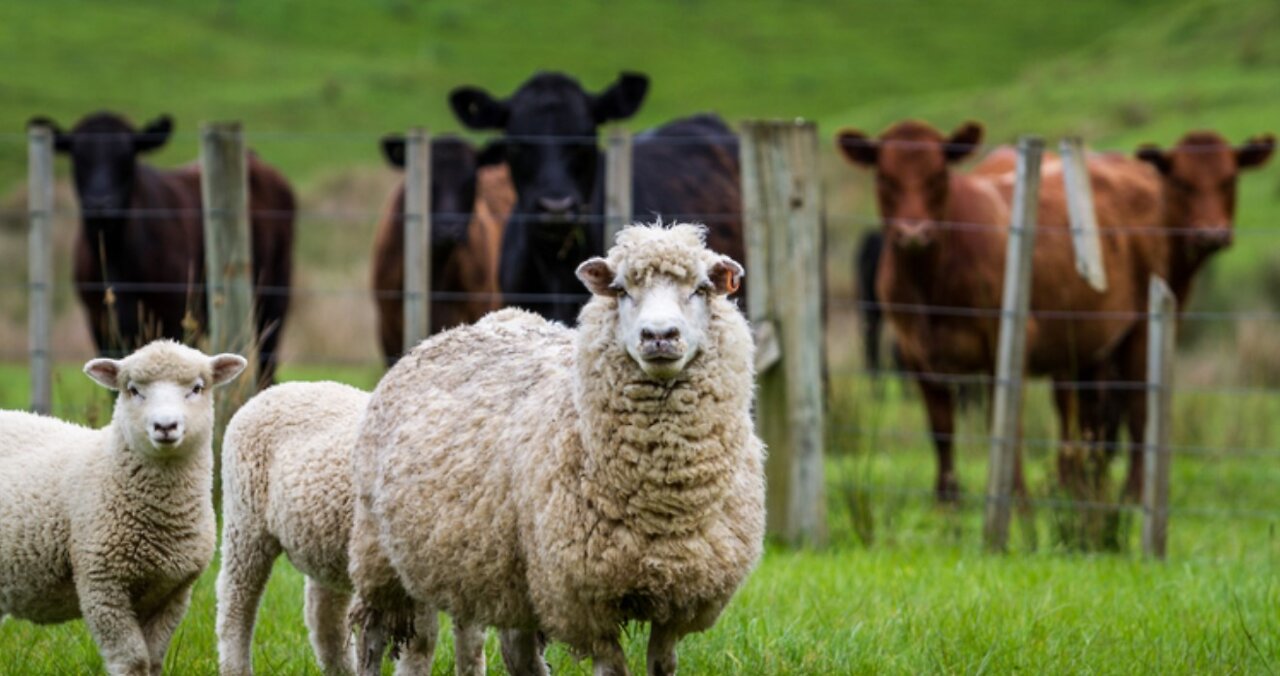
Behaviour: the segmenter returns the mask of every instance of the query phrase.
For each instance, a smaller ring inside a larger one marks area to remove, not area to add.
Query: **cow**
[[[1166,279],[1181,311],[1188,305],[1196,277],[1212,257],[1227,248],[1232,243],[1237,183],[1240,172],[1263,166],[1272,156],[1277,141],[1270,132],[1252,137],[1236,148],[1216,131],[1197,130],[1186,133],[1169,151],[1149,143],[1135,150],[1135,161],[1090,162],[1090,174],[1103,170],[1125,174],[1125,183],[1115,185],[1116,194],[1111,201],[1148,204],[1148,216],[1138,224],[1146,226],[1150,235],[1136,238],[1146,258],[1156,259],[1150,270]],[[1124,391],[1102,394],[1103,402],[1109,405],[1113,396],[1124,400],[1122,411],[1130,441],[1128,469],[1122,496],[1129,501],[1141,498],[1146,400],[1144,391],[1128,388]],[[1117,352],[1110,374],[1123,381],[1146,381],[1146,335],[1144,322]],[[1114,448],[1117,439],[1116,416],[1094,421],[1107,448]],[[1145,293],[1135,309],[1146,311]],[[1101,191],[1095,180],[1095,197]]]
[[[473,322],[501,305],[497,279],[497,257],[503,226],[513,208],[514,194],[507,169],[491,145],[478,152],[466,141],[453,135],[432,139],[430,179],[431,228],[430,333],[436,333],[461,324]],[[404,219],[405,187],[402,179],[393,191],[377,227],[372,258],[372,278],[380,341],[386,365],[389,369],[403,352]],[[405,163],[405,141],[402,135],[387,135],[380,144],[388,165],[402,170]]]
[[[864,348],[864,368],[877,373],[881,369],[880,342],[883,320],[883,311],[876,296],[875,287],[879,261],[883,244],[883,233],[878,230],[863,233],[854,256],[853,266],[855,279],[855,291],[862,323]]]
[[[915,376],[923,397],[938,459],[936,494],[940,501],[954,501],[959,495],[952,448],[955,403],[950,381],[967,374],[992,374],[995,365],[1005,256],[1009,232],[1011,183],[997,175],[957,173],[951,167],[970,156],[982,141],[983,126],[968,121],[947,136],[922,121],[908,120],[893,125],[875,140],[859,130],[845,129],[837,135],[837,146],[850,162],[875,170],[877,200],[883,223],[884,240],[875,286],[906,370]],[[1066,219],[1046,218],[1044,203],[1057,204],[1063,199],[1051,195],[1042,200],[1039,234],[1034,248],[1031,299],[1032,317],[1028,322],[1027,365],[1031,372],[1071,382],[1081,371],[1104,363],[1134,324],[1131,312],[1135,289],[1117,282],[1107,293],[1097,293],[1076,275]],[[1075,413],[1064,397],[1055,397],[1064,442],[1073,441]],[[1111,260],[1127,259],[1128,238],[1103,243]],[[1061,311],[1090,310],[1106,313],[1106,319],[1095,321],[1061,315]],[[1019,457],[1014,484],[1019,493],[1025,493]]]
[[[67,134],[49,117],[33,117],[28,126],[45,126],[53,132],[55,152],[70,157],[74,186],[80,206],[81,225],[74,247],[73,278],[99,354],[124,354],[158,337],[194,342],[206,330],[204,247],[200,168],[195,163],[166,171],[148,165],[139,158],[164,146],[174,129],[171,117],[164,114],[137,130],[124,116],[103,110],[85,116]],[[260,382],[272,383],[278,359],[278,346],[289,304],[295,210],[294,192],[282,174],[250,152],[247,159],[252,270],[255,299]]]
[[[504,100],[476,87],[464,86],[451,91],[450,102],[457,119],[471,130],[501,130],[505,159],[509,165],[517,201],[502,238],[499,281],[505,304],[521,306],[553,319],[572,324],[585,297],[573,272],[580,261],[603,252],[603,164],[597,140],[600,125],[629,118],[638,110],[649,88],[646,75],[622,72],[618,80],[599,93],[587,93],[576,80],[561,73],[538,72]],[[743,249],[737,142],[727,124],[712,114],[685,117],[636,136],[633,143],[633,210],[637,219],[659,218],[708,221],[710,248],[742,261]]]

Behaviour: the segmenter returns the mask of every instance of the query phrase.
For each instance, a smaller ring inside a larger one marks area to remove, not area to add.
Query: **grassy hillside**
[[[1102,27],[1127,24],[1156,12],[1154,3],[1083,0],[1058,6],[1002,0],[972,4],[934,0],[893,3],[864,0],[785,2],[781,0],[662,0],[624,3],[578,0],[550,5],[458,0],[351,2],[290,0],[270,3],[54,0],[38,3],[4,3],[0,11],[0,132],[18,132],[33,113],[51,114],[68,125],[89,109],[118,108],[139,119],[170,110],[188,135],[202,119],[239,118],[252,130],[320,135],[274,140],[269,154],[304,181],[322,171],[379,160],[373,140],[384,131],[424,123],[441,130],[457,128],[445,104],[449,88],[472,82],[506,93],[538,68],[563,69],[578,75],[589,88],[600,88],[624,68],[649,72],[655,84],[636,124],[648,124],[694,110],[716,109],[734,119],[749,116],[805,116],[822,120],[851,106],[935,92],[995,86],[1013,79],[1028,67],[1100,40]],[[23,147],[9,139],[0,146],[0,187],[21,173]],[[194,156],[194,137],[184,136],[160,159],[177,162]]]

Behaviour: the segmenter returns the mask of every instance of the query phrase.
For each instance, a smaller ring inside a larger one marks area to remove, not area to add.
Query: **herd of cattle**
[[[1237,173],[1266,163],[1276,142],[1270,133],[1234,145],[1215,132],[1194,131],[1169,150],[1143,145],[1133,157],[1098,153],[1087,160],[1109,288],[1097,292],[1074,272],[1061,163],[1050,154],[1042,169],[1027,348],[1027,370],[1053,379],[1064,452],[1059,453],[1060,479],[1071,489],[1088,490],[1125,427],[1132,443],[1125,497],[1138,495],[1145,406],[1143,391],[1109,384],[1145,379],[1147,279],[1161,275],[1184,307],[1197,273],[1211,256],[1231,243]],[[504,100],[472,86],[455,89],[448,98],[458,120],[469,129],[501,132],[479,150],[455,136],[434,139],[431,150],[432,333],[467,322],[503,305],[517,305],[570,324],[586,298],[573,272],[579,263],[604,251],[603,166],[598,138],[600,125],[633,116],[647,95],[648,78],[628,72],[598,94],[560,73],[538,73]],[[856,262],[873,366],[881,313],[888,321],[899,362],[919,382],[938,458],[937,497],[948,501],[959,495],[952,450],[954,393],[949,375],[992,373],[995,359],[1003,269],[1014,182],[1014,155],[1009,148],[995,148],[964,173],[955,168],[983,146],[983,126],[970,121],[948,135],[916,120],[895,124],[876,137],[849,128],[838,133],[835,144],[851,163],[873,171],[883,227],[864,241]],[[56,151],[70,156],[82,223],[75,250],[74,277],[100,352],[127,350],[159,336],[192,340],[204,326],[203,263],[198,166],[159,171],[137,159],[167,142],[173,123],[165,116],[138,130],[114,113],[95,113],[65,133],[45,117],[30,121],[54,129]],[[637,218],[706,221],[710,249],[745,260],[737,142],[730,127],[713,114],[680,118],[635,136],[633,150],[633,211]],[[288,302],[296,199],[283,175],[253,155],[249,167],[253,267],[263,380],[272,379]],[[372,267],[382,349],[390,365],[401,354],[404,185],[394,192],[378,227]],[[404,166],[404,139],[389,135],[381,143],[389,164]]]

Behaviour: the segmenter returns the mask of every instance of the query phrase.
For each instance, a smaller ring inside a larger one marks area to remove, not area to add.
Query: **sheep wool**
[[[111,674],[159,674],[172,633],[186,611],[192,585],[213,557],[216,533],[212,499],[212,388],[237,376],[244,367],[245,359],[231,354],[212,357],[170,341],[156,341],[122,360],[96,359],[87,364],[84,371],[104,386],[120,390],[110,425],[97,431],[51,418],[20,412],[0,412],[0,614],[43,623],[59,623],[83,616]]]
[[[752,430],[753,344],[745,318],[723,291],[704,294],[709,269],[726,259],[706,249],[702,226],[632,226],[621,232],[606,261],[627,289],[674,285],[688,298],[705,298],[705,338],[677,377],[651,378],[626,349],[619,321],[623,293],[596,289],[573,330],[520,310],[505,310],[422,343],[385,376],[373,395],[357,439],[354,462],[367,470],[357,474],[357,526],[375,529],[381,553],[416,602],[448,611],[457,622],[544,633],[597,660],[620,660],[619,631],[628,620],[648,621],[672,639],[669,669],[674,669],[674,640],[711,626],[760,557],[764,530],[763,446]]]

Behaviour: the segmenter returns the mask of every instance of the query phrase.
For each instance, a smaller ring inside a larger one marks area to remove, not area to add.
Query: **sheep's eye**
[[[690,295],[689,298],[692,299],[700,295],[705,296],[709,295],[713,291],[714,287],[709,281],[704,281],[698,285]]]
[[[618,299],[626,299],[630,298],[630,297],[626,290],[621,284],[616,284],[609,287],[609,289],[615,293]]]
[[[204,387],[202,383],[197,382],[193,387],[191,391],[192,395],[199,395],[204,391]]]
[[[127,388],[127,392],[130,396],[135,397],[141,397],[140,393],[137,387],[131,384]]]

